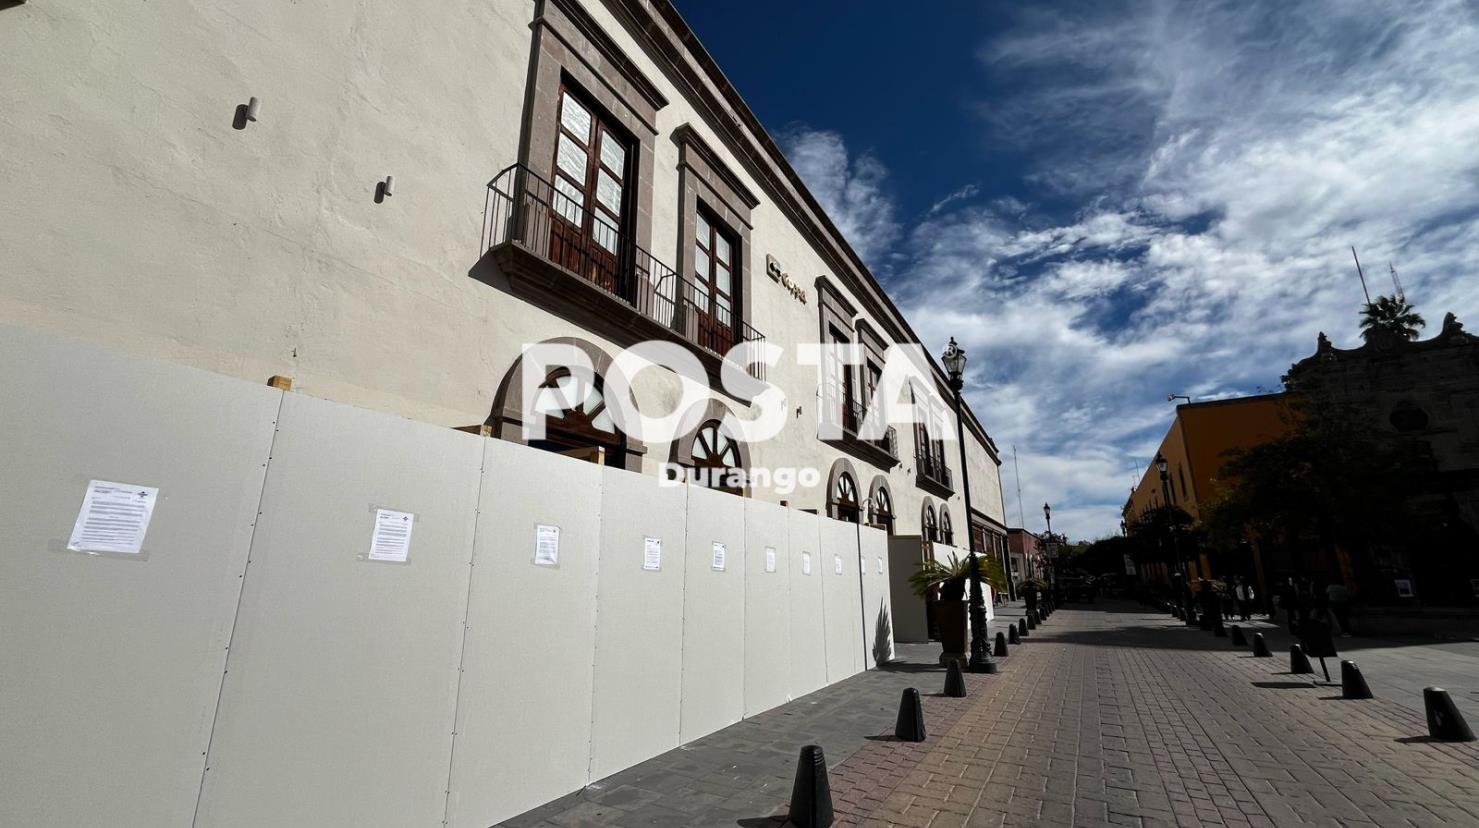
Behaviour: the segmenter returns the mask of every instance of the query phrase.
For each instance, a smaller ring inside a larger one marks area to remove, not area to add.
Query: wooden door
[[[622,263],[627,254],[623,222],[627,198],[626,187],[629,153],[625,141],[589,107],[567,91],[561,91],[554,164],[549,246],[551,260],[609,291],[625,296]]]
[[[735,343],[734,283],[735,245],[716,224],[700,210],[695,226],[695,272],[693,276],[693,309],[696,316],[696,333],[699,345],[720,354],[726,354]]]

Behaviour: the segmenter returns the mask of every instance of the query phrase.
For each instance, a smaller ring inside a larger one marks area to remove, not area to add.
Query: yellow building
[[[1196,519],[1200,517],[1199,503],[1204,502],[1214,494],[1230,451],[1257,445],[1284,434],[1288,430],[1289,410],[1286,394],[1262,395],[1177,405],[1175,418],[1159,446],[1156,457],[1165,459],[1166,479],[1162,480],[1157,459],[1150,460],[1126,503],[1124,513],[1126,523],[1132,526],[1150,512],[1168,503]],[[1201,553],[1190,565],[1189,578],[1213,577],[1206,555]],[[1163,581],[1169,574],[1163,564],[1150,564],[1150,578]],[[1257,573],[1260,584],[1263,576],[1260,569]]]

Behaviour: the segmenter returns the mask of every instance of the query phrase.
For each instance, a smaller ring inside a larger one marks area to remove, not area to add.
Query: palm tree
[[[1360,323],[1363,339],[1369,342],[1374,336],[1387,335],[1402,341],[1410,341],[1417,338],[1419,328],[1425,327],[1425,321],[1402,296],[1380,296],[1373,302],[1366,303],[1361,312],[1362,318]]]

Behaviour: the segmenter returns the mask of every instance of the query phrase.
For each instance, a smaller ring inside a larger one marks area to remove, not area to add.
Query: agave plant
[[[919,563],[919,569],[910,576],[909,583],[915,594],[924,598],[932,590],[939,588],[942,600],[958,600],[964,596],[970,576],[970,558],[961,559],[957,553],[951,553],[948,559],[943,562],[931,559]],[[998,591],[1005,590],[1006,579],[1000,563],[986,556],[978,555],[982,579]]]

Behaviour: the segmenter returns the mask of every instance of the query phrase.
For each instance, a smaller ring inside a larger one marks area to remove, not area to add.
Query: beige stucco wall
[[[7,255],[0,290],[0,319],[257,381],[283,373],[303,392],[448,426],[482,422],[522,344],[562,336],[578,336],[614,353],[600,336],[467,275],[480,256],[486,182],[517,159],[535,0],[380,4],[156,0],[145,5],[87,1],[70,4],[32,3],[0,11],[0,248]],[[817,370],[796,362],[796,344],[818,338],[817,292],[803,304],[764,274],[765,255],[775,255],[804,285],[829,272],[824,259],[658,66],[598,0],[585,0],[584,8],[670,103],[658,112],[651,249],[670,266],[678,262],[678,153],[671,131],[689,123],[761,202],[753,211],[752,248],[743,276],[751,297],[751,323],[788,354],[768,375],[788,395],[788,426],[777,439],[751,447],[754,464],[829,469],[839,456],[852,460],[864,495],[878,470],[817,438]],[[918,533],[921,490],[914,484],[912,431],[901,427],[899,464],[887,473],[901,533]],[[974,506],[998,517],[1002,506],[997,466],[977,444],[971,470]],[[638,405],[662,413],[676,398],[674,381],[649,370],[637,382]],[[262,99],[258,122],[233,130],[234,109],[253,95]],[[786,497],[798,508],[825,508],[822,487]],[[376,205],[375,185],[395,175],[395,195]],[[958,491],[950,505],[958,532],[966,527],[963,501]],[[648,446],[647,469],[668,458],[668,446]],[[958,456],[952,444],[946,454],[958,481]]]

